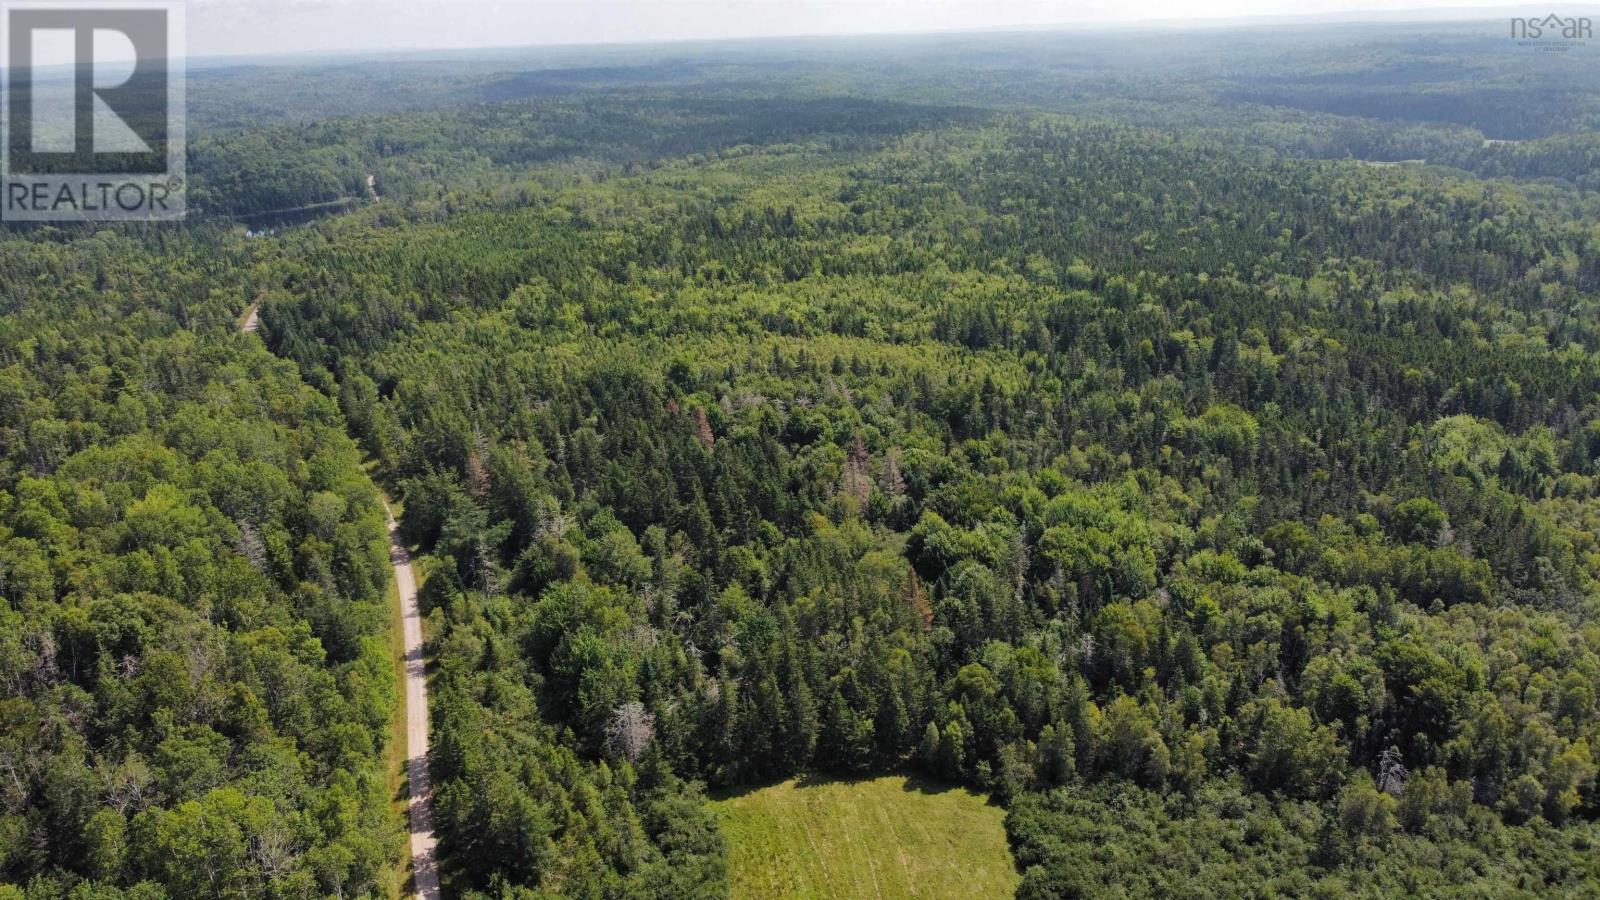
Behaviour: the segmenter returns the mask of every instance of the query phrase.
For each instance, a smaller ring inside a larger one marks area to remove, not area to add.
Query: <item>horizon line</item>
[[[215,64],[237,62],[258,64],[270,60],[349,59],[353,58],[437,54],[486,54],[541,51],[753,44],[782,41],[839,41],[880,38],[928,38],[1020,34],[1119,32],[1149,31],[1170,33],[1298,26],[1345,26],[1397,24],[1463,25],[1491,21],[1516,13],[1537,10],[1550,16],[1565,11],[1592,12],[1586,4],[1564,2],[1549,4],[1524,3],[1489,6],[1413,7],[1395,10],[1367,9],[1314,13],[1173,17],[1139,17],[1088,21],[934,29],[894,29],[830,32],[780,32],[758,35],[684,37],[649,40],[586,40],[470,45],[401,45],[385,47],[267,51],[258,53],[190,54],[185,61]]]

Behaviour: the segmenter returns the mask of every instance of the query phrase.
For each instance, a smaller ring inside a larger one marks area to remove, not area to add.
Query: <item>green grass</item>
[[[792,781],[713,801],[729,847],[732,900],[776,898],[946,898],[968,900],[1011,897],[1018,882],[1003,831],[1003,810],[970,791],[898,776],[861,781]]]
[[[411,864],[409,840],[409,794],[407,782],[407,745],[405,685],[405,659],[401,609],[397,585],[391,572],[386,594],[389,610],[389,638],[395,681],[399,691],[399,701],[391,718],[385,754],[386,785],[392,808],[401,826],[401,853],[390,879],[390,898],[403,898],[411,894]]]
[[[400,853],[389,879],[389,897],[395,900],[413,895],[409,838],[409,793],[407,779],[407,717],[405,676],[406,672],[402,614],[398,586],[391,569],[385,594],[388,612],[388,635],[394,678],[399,693],[398,702],[390,720],[388,738],[384,753],[387,790],[393,812],[400,824]],[[401,514],[398,502],[388,501],[397,516]],[[376,467],[369,461],[364,467],[371,477]],[[387,494],[379,487],[380,496],[387,500]]]

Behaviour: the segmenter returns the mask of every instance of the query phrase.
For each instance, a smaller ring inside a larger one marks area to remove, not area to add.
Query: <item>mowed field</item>
[[[861,781],[791,781],[714,801],[730,851],[730,883],[732,900],[764,900],[768,898],[950,898],[1011,898],[1018,881],[1003,831],[1004,811],[970,791],[893,776]]]

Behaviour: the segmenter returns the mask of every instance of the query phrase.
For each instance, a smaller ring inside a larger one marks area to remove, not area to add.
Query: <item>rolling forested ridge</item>
[[[774,823],[811,782],[849,803],[906,776],[906,809],[984,819],[930,788],[975,790],[1002,812],[1018,897],[1595,896],[1600,890],[1600,76],[1590,53],[1522,53],[1494,24],[1134,34],[1050,33],[530,51],[196,68],[192,73],[191,218],[183,225],[8,227],[0,248],[0,899],[392,897],[406,889],[395,638],[381,483],[425,575],[434,822],[446,895],[490,898],[753,897],[734,840]],[[795,852],[846,854],[839,834]]]

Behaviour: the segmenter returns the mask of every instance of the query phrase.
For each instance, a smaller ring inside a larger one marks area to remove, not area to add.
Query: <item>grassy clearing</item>
[[[723,831],[729,843],[731,896],[736,900],[776,898],[936,898],[1003,898],[1012,896],[1018,881],[1003,831],[1004,811],[970,791],[898,776],[861,781],[791,781],[714,801]]]

